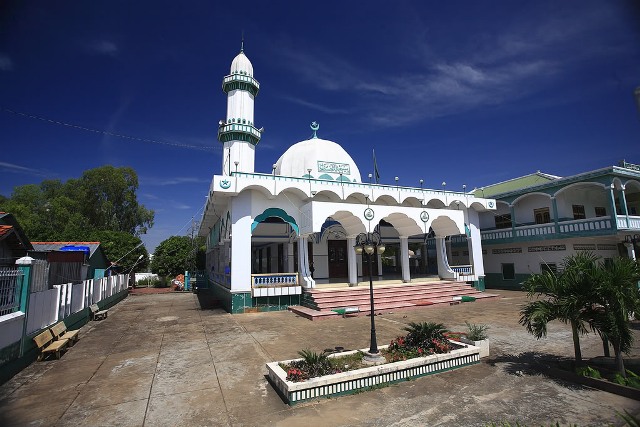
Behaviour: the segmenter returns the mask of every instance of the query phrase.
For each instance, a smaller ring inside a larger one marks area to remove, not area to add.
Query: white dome
[[[359,169],[349,154],[338,144],[332,141],[316,138],[312,138],[293,145],[277,160],[275,172],[277,175],[308,178],[310,173],[312,179],[342,180],[352,182],[362,182]]]
[[[246,74],[253,77],[253,67],[250,61],[246,56],[242,50],[233,60],[231,65],[230,74],[234,74],[238,73],[242,74]]]

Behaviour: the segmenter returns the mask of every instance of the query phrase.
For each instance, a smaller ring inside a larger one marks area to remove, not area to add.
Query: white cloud
[[[32,175],[45,177],[55,175],[41,170],[25,167],[20,165],[4,162],[0,162],[0,169],[3,169],[9,172],[19,173],[23,173]]]
[[[10,57],[4,54],[0,54],[0,71],[12,71],[14,67],[14,63]]]
[[[307,107],[324,113],[331,114],[348,114],[349,111],[343,108],[334,108],[311,102],[299,98],[288,96],[283,96],[282,98],[293,103]]]
[[[195,177],[179,177],[163,178],[141,177],[141,181],[144,181],[144,185],[151,185],[164,186],[175,185],[190,184],[209,183],[211,180]]]

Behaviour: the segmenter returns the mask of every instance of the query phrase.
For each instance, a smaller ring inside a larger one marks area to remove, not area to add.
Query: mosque
[[[240,313],[261,307],[277,310],[300,304],[304,293],[317,287],[353,286],[369,281],[370,273],[374,280],[394,281],[403,284],[435,278],[464,282],[484,291],[484,273],[479,214],[496,210],[496,200],[468,193],[372,183],[372,173],[364,183],[360,170],[351,157],[338,143],[320,138],[320,125],[312,122],[312,138],[292,144],[274,163],[271,172],[255,172],[255,156],[263,130],[256,127],[254,120],[254,104],[260,88],[251,63],[242,49],[231,63],[230,73],[223,78],[222,89],[227,95],[227,118],[219,122],[218,139],[223,145],[220,174],[213,176],[199,232],[207,241],[207,272],[212,293],[230,313]],[[370,264],[356,245],[367,232],[381,245],[367,249],[372,252]]]

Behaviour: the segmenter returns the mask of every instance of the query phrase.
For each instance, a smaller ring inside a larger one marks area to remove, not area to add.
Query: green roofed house
[[[555,270],[564,258],[579,251],[591,251],[605,260],[618,256],[625,256],[635,259],[640,238],[640,166],[623,161],[617,166],[611,166],[567,177],[560,177],[539,172],[474,190],[475,196],[496,198],[496,210],[491,212],[480,212],[480,221],[486,286],[496,288],[520,288],[523,281],[533,273],[539,273],[546,269]]]

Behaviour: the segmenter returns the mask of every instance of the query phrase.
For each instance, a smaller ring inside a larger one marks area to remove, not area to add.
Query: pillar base
[[[376,353],[371,353],[368,351],[364,353],[363,362],[368,365],[377,365],[381,364],[386,363],[386,357],[382,356],[380,352]]]

